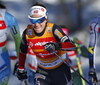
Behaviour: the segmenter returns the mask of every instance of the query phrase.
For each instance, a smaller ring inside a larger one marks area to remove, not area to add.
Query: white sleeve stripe
[[[70,38],[66,37],[68,36],[64,36],[61,38],[61,42],[63,42],[63,43]]]

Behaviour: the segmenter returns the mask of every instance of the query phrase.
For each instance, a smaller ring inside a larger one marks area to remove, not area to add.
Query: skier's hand
[[[13,76],[14,74],[16,76],[18,68],[18,64],[19,66],[18,62],[19,61],[17,61],[14,66]]]
[[[17,73],[17,78],[20,80],[26,80],[27,78],[27,71],[23,70],[18,70]]]
[[[89,75],[89,81],[91,84],[92,85],[97,85],[98,82],[96,74],[95,69],[91,68],[88,75]]]
[[[52,52],[54,52],[54,50],[58,50],[62,47],[61,44],[62,43],[48,43],[44,45],[45,49],[43,50],[46,50],[51,53]]]

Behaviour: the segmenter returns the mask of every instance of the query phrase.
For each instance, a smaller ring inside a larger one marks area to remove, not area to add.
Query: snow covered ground
[[[18,22],[20,29],[22,35],[22,32],[26,27],[29,22],[27,17],[29,10],[30,5],[26,2],[28,0],[20,0],[24,2],[4,2],[7,7],[8,11],[13,15],[15,16]],[[88,46],[89,40],[89,32],[85,30],[82,30],[84,31],[74,33],[74,34],[69,35],[71,36],[75,36],[79,38],[85,45],[86,43],[86,46]],[[88,81],[88,79],[89,63],[87,58],[83,58],[83,57],[81,58],[82,62],[82,67],[84,76]],[[98,45],[97,50],[97,55],[95,60],[96,68],[96,69],[98,80],[100,80],[100,55],[99,57],[100,53],[99,51],[100,49],[100,45]],[[11,68],[12,66],[11,72],[11,76],[9,82],[9,84],[7,85],[21,85],[21,83],[16,77],[12,75],[13,71],[13,69],[15,61],[11,61]],[[99,0],[97,1],[92,5],[88,6],[88,9],[88,10],[84,10],[84,14],[85,14],[84,17],[85,17],[89,14],[86,14],[90,12],[88,11],[89,10],[91,11],[95,10],[100,11],[100,6],[99,8],[100,4],[99,5],[100,1]],[[9,50],[9,54],[14,48],[14,41],[10,40],[12,41],[8,41],[7,45]],[[100,83],[97,84],[100,85]],[[93,9],[90,8],[92,7]],[[88,85],[87,83],[86,85]]]

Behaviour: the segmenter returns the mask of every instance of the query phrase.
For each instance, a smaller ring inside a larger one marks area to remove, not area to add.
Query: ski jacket
[[[90,68],[95,68],[94,62],[95,64],[94,60],[95,62],[96,50],[98,37],[99,32],[100,34],[100,18],[98,17],[94,19],[90,25],[90,38],[88,50],[89,54],[89,62]]]
[[[8,33],[7,29],[8,27],[15,41],[16,48],[17,52],[17,57],[18,55],[19,47],[21,39],[20,36],[19,28],[16,20],[14,17],[15,16],[13,16],[7,12],[5,11],[7,10],[1,9],[0,10],[0,53],[1,53],[5,50],[3,50],[5,47],[6,46],[7,34]]]
[[[41,31],[43,32],[38,34],[32,29],[34,28],[30,25],[27,26],[27,30],[26,28],[25,31],[23,33],[21,44],[20,48],[19,57],[19,69],[23,69],[24,67],[25,59],[28,47],[29,46],[31,47],[32,51],[36,54],[38,66],[45,69],[53,69],[59,66],[63,63],[61,59],[60,59],[53,53],[48,53],[50,52],[43,50],[45,49],[44,45],[47,43],[53,42],[55,43],[62,42],[62,48],[71,48],[76,47],[75,45],[67,35],[62,31],[60,27],[55,24],[51,23],[47,22],[49,23],[46,23],[46,25],[43,31]],[[66,60],[66,55],[65,51],[57,50],[55,50],[55,51],[58,55],[62,57],[62,59]]]

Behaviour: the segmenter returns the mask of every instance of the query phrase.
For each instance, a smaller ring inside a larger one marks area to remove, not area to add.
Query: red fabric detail
[[[24,70],[24,68],[23,67],[19,67],[20,70]]]
[[[79,65],[77,65],[73,67],[74,69],[79,67],[77,66]],[[80,64],[81,66],[81,61]]]
[[[23,69],[25,64],[26,56],[26,54],[19,52],[19,69]]]
[[[72,57],[76,55],[76,52],[74,51],[67,51],[69,57]]]
[[[10,56],[11,61],[12,60],[16,60],[18,58],[15,56]]]
[[[77,65],[73,67],[74,70],[79,67],[77,66],[79,65]],[[72,70],[72,69],[71,68],[71,70]]]
[[[5,22],[0,20],[0,30],[1,30],[6,28],[6,26]]]
[[[92,31],[93,30],[91,25],[90,27],[90,31]]]
[[[83,43],[79,40],[76,41],[80,44],[81,44]]]
[[[6,41],[0,43],[0,47],[1,47],[5,45],[6,45]]]
[[[63,42],[65,43],[60,43],[62,44],[62,48],[72,48],[76,47],[75,44],[74,44],[70,42]]]
[[[55,38],[54,37],[50,37],[48,38],[36,39],[28,39],[27,42],[28,40],[28,44],[32,49],[36,50],[40,49],[44,49],[46,48],[42,45],[46,44],[44,43],[55,42]]]
[[[30,68],[31,67],[33,70],[37,70],[37,67],[32,66],[29,62],[28,64]]]
[[[100,28],[99,26],[98,31],[100,34]]]
[[[28,54],[35,55],[35,54],[29,46],[28,50]]]
[[[35,52],[36,56],[43,59],[44,58],[48,59],[52,57],[55,57],[55,54],[51,53],[50,53],[47,51],[42,51],[41,54],[43,55],[40,55],[40,52]],[[56,53],[58,54],[58,50]],[[50,55],[51,55],[51,56],[50,57]]]

